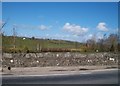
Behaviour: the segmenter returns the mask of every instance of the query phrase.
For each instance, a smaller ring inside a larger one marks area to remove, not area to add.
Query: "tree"
[[[118,43],[118,35],[116,34],[110,34],[110,36],[108,38],[109,44],[110,42],[110,51],[117,51]]]
[[[32,40],[36,39],[34,38],[36,37],[32,37]]]
[[[88,41],[87,39],[87,45],[86,45],[89,50],[91,51],[95,51],[96,47],[96,44],[94,40],[93,39],[89,39]]]
[[[114,47],[112,43],[110,50],[112,53],[114,51]]]

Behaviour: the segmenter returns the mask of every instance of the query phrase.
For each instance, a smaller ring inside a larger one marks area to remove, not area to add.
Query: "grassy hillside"
[[[22,51],[26,50],[24,51],[28,50],[34,52],[42,50],[40,49],[45,49],[43,50],[48,49],[69,49],[71,50],[80,49],[82,44],[81,43],[71,42],[73,41],[58,40],[43,39],[28,38],[22,39],[25,37],[15,37],[15,44],[16,48],[12,48],[14,47],[14,37],[12,36],[3,36],[2,38],[2,42],[3,50],[4,52],[8,52],[16,50],[17,51]]]

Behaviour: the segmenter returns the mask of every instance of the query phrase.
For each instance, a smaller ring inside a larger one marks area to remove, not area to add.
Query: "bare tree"
[[[6,20],[6,21],[1,23],[0,32],[1,35],[3,33],[1,32],[4,27],[5,27],[8,22],[9,18]]]

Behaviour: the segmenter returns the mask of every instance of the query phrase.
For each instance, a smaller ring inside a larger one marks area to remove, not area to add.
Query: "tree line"
[[[120,45],[119,36],[116,34],[111,34],[107,37],[105,37],[101,39],[98,39],[97,42],[94,38],[87,40],[86,45],[87,49],[85,50],[90,51],[97,51],[95,50],[102,52],[115,52],[120,51]]]

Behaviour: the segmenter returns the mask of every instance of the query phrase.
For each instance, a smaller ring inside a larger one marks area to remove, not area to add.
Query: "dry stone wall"
[[[117,65],[118,63],[118,54],[112,53],[89,53],[85,54],[87,53],[71,52],[43,52],[41,53],[17,53],[13,54],[7,53],[3,53],[2,63],[3,67],[9,66],[16,67],[33,67],[42,66],[40,67],[49,66],[75,66],[92,65]]]

